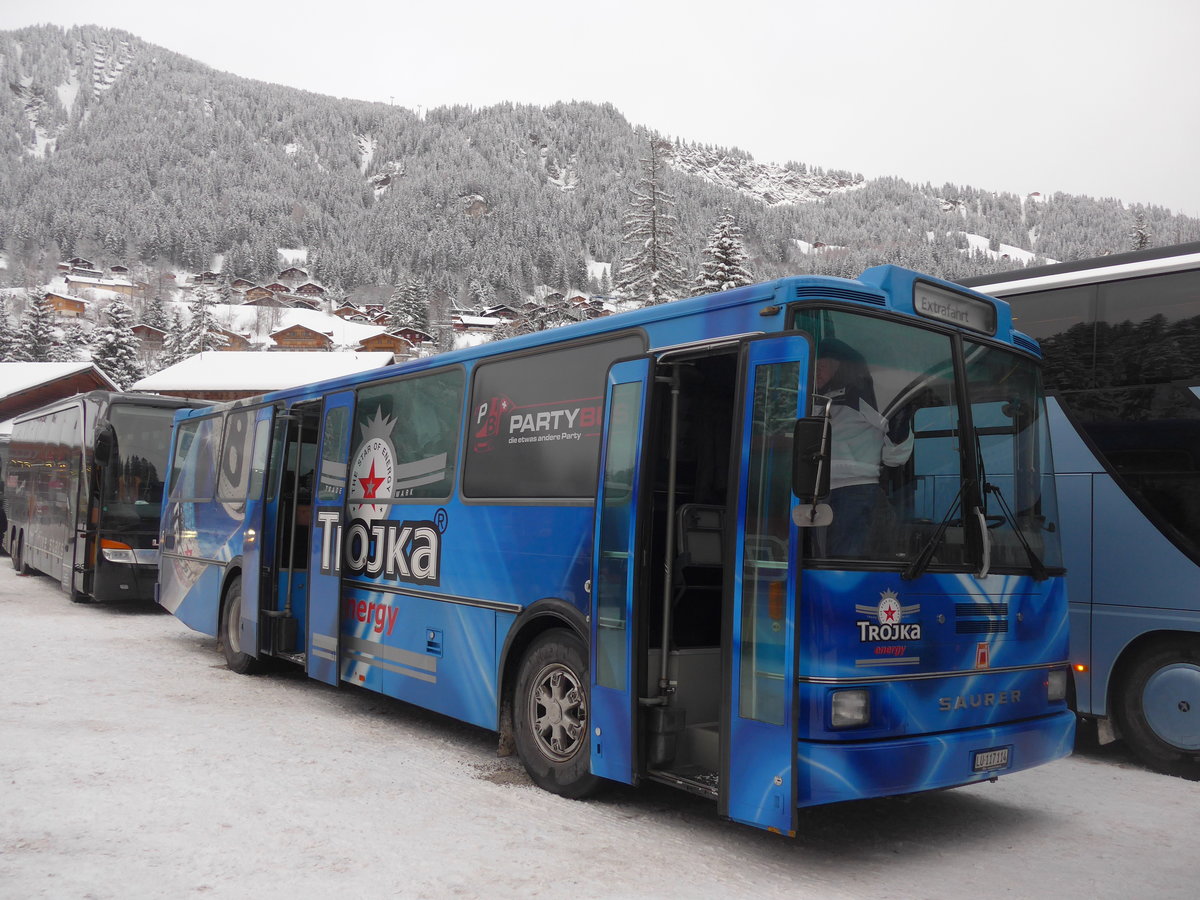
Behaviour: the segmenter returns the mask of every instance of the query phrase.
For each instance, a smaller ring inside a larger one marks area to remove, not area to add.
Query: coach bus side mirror
[[[830,491],[830,441],[831,431],[829,419],[822,415],[798,419],[794,427],[792,489],[801,504],[793,510],[793,520],[799,527],[817,527],[827,525],[832,521],[832,511],[823,501],[827,499]]]
[[[111,457],[114,436],[111,427],[107,427],[96,436],[93,452],[93,456],[96,463],[102,466],[107,465]]]

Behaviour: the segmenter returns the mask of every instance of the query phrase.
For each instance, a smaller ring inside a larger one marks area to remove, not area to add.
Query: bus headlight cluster
[[[1063,668],[1049,671],[1047,681],[1048,701],[1052,702],[1065,700],[1067,691],[1067,671]]]
[[[137,562],[133,548],[124,543],[108,539],[101,539],[101,550],[104,557],[108,562],[130,564]]]
[[[857,727],[868,724],[870,713],[869,695],[867,689],[853,689],[833,692],[831,696],[832,703],[831,710],[831,727],[835,729]]]

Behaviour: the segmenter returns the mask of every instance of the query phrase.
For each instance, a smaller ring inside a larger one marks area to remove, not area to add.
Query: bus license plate
[[[1009,763],[1009,747],[994,749],[975,752],[973,762],[973,771],[978,772],[988,771],[1007,767]]]

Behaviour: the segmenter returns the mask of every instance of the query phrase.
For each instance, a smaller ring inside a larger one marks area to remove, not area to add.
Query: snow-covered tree
[[[1134,222],[1129,233],[1132,249],[1137,250],[1145,249],[1151,245],[1152,234],[1148,226],[1144,212],[1138,211],[1135,216]]]
[[[222,333],[213,313],[213,296],[208,288],[201,286],[195,290],[191,311],[191,317],[186,329],[181,359],[203,352],[223,348],[228,342],[228,338]]]
[[[131,310],[119,297],[112,302],[102,314],[102,324],[94,330],[91,345],[93,362],[122,390],[126,390],[146,373],[139,359],[140,342],[131,330],[132,322]]]
[[[143,323],[167,332],[170,324],[164,299],[161,295],[157,295],[146,304]]]
[[[187,357],[188,335],[187,323],[182,314],[179,310],[175,310],[168,325],[164,339],[163,348],[158,360],[160,368],[164,368],[174,365]]]
[[[725,209],[709,236],[708,243],[703,252],[704,258],[696,284],[696,292],[703,294],[732,289],[753,283],[754,277],[746,266],[747,255],[744,249],[742,232],[730,210]]]
[[[55,344],[57,339],[53,308],[44,295],[40,297],[31,296],[17,327],[17,345],[13,352],[14,358],[19,361],[40,362],[52,361],[55,353]]]
[[[15,352],[17,344],[16,336],[12,330],[12,325],[9,317],[8,302],[8,297],[0,293],[0,362],[9,362],[16,361]]]
[[[63,323],[56,334],[56,339],[51,351],[51,360],[57,362],[72,362],[86,359],[91,337],[88,331],[78,319],[69,319]]]
[[[389,300],[387,311],[392,318],[391,328],[408,327],[424,331],[429,331],[429,294],[426,284],[416,276],[407,278],[396,286]]]
[[[675,199],[663,189],[664,170],[663,155],[670,150],[670,144],[650,136],[648,158],[641,160],[643,173],[633,190],[629,210],[624,218],[624,242],[631,247],[630,255],[623,259],[615,279],[615,288],[624,296],[651,304],[661,303],[685,295],[685,278],[674,244],[677,222],[671,211]]]

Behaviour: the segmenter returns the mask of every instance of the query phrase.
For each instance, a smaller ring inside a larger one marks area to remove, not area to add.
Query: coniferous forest
[[[413,278],[457,300],[510,302],[544,289],[607,294],[619,287],[610,281],[633,252],[625,226],[650,147],[663,145],[662,136],[639,131],[612,106],[583,103],[436,108],[422,116],[400,107],[323,96],[222,73],[121,31],[89,27],[37,26],[0,34],[0,247],[5,263],[0,283],[29,286],[44,281],[59,260],[77,256],[152,269],[221,270],[254,279],[272,279],[280,266],[279,248],[306,248],[308,273],[336,291],[400,285]],[[854,276],[870,265],[890,261],[952,279],[1038,262],[1073,259],[1132,249],[1135,242],[1165,244],[1200,239],[1200,221],[1155,206],[1063,194],[1025,197],[968,186],[919,184],[814,168],[799,161],[780,166],[757,162],[738,149],[691,145],[684,136],[666,143],[655,189],[670,198],[675,256],[684,285],[702,285],[707,246],[719,222],[736,223],[744,248],[744,267],[758,280],[805,272]]]

